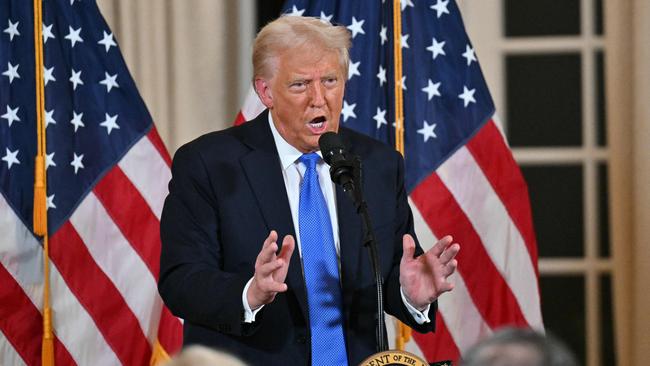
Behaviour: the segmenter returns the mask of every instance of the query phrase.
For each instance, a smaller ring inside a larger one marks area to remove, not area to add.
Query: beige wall
[[[229,126],[235,118],[249,85],[250,65],[250,46],[254,31],[254,0],[226,1],[196,0],[98,0],[98,4],[115,35],[131,72],[152,115],[161,136],[172,153],[182,144],[204,133]]]

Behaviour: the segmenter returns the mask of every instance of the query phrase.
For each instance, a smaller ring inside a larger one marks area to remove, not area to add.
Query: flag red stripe
[[[68,286],[93,319],[106,341],[111,347],[120,361],[126,365],[143,365],[148,363],[152,352],[151,347],[136,318],[129,308],[120,292],[102,270],[98,267],[79,235],[69,222],[65,222],[51,239],[51,256]]]
[[[241,124],[245,122],[246,120],[244,116],[241,111],[237,114],[237,115],[235,119],[234,124],[236,126]]]
[[[4,266],[0,265],[0,301],[0,329],[10,343],[26,364],[35,366],[41,364],[41,351],[43,331],[43,320],[41,314]],[[54,340],[55,360],[57,365],[77,365],[68,352],[55,335]]]
[[[509,324],[528,325],[510,288],[494,265],[481,240],[466,216],[437,174],[432,174],[413,190],[411,197],[426,221],[435,235],[440,238],[448,234],[452,235],[456,241],[462,244],[462,248],[457,257],[459,262],[458,269],[463,278],[477,308],[489,326],[493,328]]]
[[[159,272],[161,245],[159,233],[159,221],[139,192],[117,164],[98,182],[93,191],[121,232],[149,269],[156,280],[158,278]]]
[[[158,340],[168,354],[174,354],[179,351],[182,345],[182,325],[179,319],[173,316],[166,306],[163,305],[158,330]]]
[[[460,353],[439,311],[436,314],[436,326],[435,333],[428,333],[424,334],[416,332],[412,332],[413,338],[424,355],[428,362],[437,362],[445,360],[451,360],[455,361],[459,359]]]
[[[147,135],[150,141],[159,153],[168,166],[171,166],[171,158],[169,153],[158,133],[154,125],[150,131]]]
[[[532,260],[537,276],[537,249],[527,188],[523,177],[517,164],[497,127],[493,121],[489,121],[468,143],[467,147],[490,183],[495,192],[504,205],[512,221],[522,236]]]

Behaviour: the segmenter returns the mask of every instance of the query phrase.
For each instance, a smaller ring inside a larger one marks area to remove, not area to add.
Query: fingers
[[[453,260],[458,253],[460,249],[460,245],[456,243],[452,244],[453,245],[448,246],[446,250],[440,255],[440,259],[443,264],[445,264]]]
[[[443,273],[445,277],[446,278],[453,274],[456,271],[458,262],[457,261],[456,259],[452,259],[451,261],[444,266],[444,270]]]
[[[415,251],[415,242],[411,235],[406,233],[403,237],[403,252],[401,261],[402,263],[403,264],[409,261],[413,260],[414,255]]]
[[[431,248],[429,252],[435,256],[440,258],[440,256],[448,246],[452,243],[453,239],[451,235],[447,235],[441,239]]]
[[[295,241],[292,235],[286,235],[283,240],[282,245],[282,247],[280,253],[277,257],[281,258],[287,262],[285,263],[289,263],[290,259],[295,248]]]
[[[256,261],[256,267],[272,261],[276,256],[275,254],[278,248],[277,245],[277,233],[273,229],[269,234],[269,235],[265,240]]]

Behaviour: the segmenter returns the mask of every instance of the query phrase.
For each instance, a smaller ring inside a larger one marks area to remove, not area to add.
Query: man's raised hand
[[[277,240],[278,236],[276,231],[272,230],[264,242],[261,250],[257,257],[255,265],[255,274],[247,293],[247,300],[251,309],[255,309],[261,306],[272,302],[277,294],[277,293],[287,291],[287,286],[285,283],[291,256],[295,247],[295,241],[292,235],[285,236],[282,242],[282,248],[279,254],[276,254],[278,250]]]
[[[453,238],[448,235],[437,242],[430,250],[414,259],[415,243],[411,235],[407,234],[403,238],[403,253],[400,265],[400,284],[409,303],[419,310],[425,309],[427,305],[433,302],[443,293],[453,289],[453,284],[446,280],[456,270],[457,264],[456,255],[461,247],[456,243],[452,244]]]

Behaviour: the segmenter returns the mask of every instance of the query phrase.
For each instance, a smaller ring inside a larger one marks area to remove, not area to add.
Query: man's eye
[[[305,89],[307,84],[304,82],[295,82],[290,84],[290,88],[293,90],[301,90]]]
[[[332,86],[336,85],[337,81],[337,79],[335,78],[328,78],[324,80],[324,84],[327,86]]]

